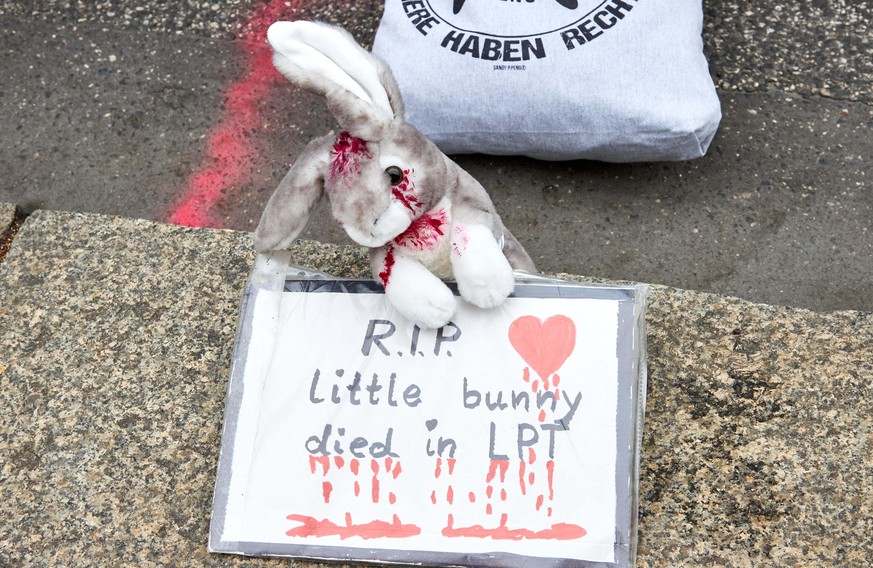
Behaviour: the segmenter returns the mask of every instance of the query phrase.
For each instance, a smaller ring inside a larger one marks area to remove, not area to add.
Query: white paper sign
[[[253,298],[242,370],[232,383],[211,541],[213,551],[369,560],[444,563],[498,556],[509,566],[531,557],[619,564],[615,551],[628,545],[617,540],[630,513],[632,415],[620,417],[632,407],[632,382],[620,380],[621,333],[634,309],[626,294],[607,293],[594,297],[514,297],[498,310],[478,310],[463,303],[453,322],[439,330],[422,330],[400,317],[379,293],[261,291]]]

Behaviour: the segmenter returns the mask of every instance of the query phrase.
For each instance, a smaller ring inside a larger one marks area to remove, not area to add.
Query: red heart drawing
[[[575,346],[576,331],[573,321],[568,317],[561,315],[557,315],[550,317],[543,322],[539,318],[529,315],[518,318],[510,325],[508,333],[510,341],[516,351],[541,378],[545,379],[557,371],[563,364],[572,352]]]

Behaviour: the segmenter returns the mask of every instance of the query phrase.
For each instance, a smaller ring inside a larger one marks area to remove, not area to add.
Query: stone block
[[[39,211],[27,219],[0,270],[0,495],[6,512],[0,520],[0,565],[281,565],[277,560],[208,555],[206,545],[228,377],[239,303],[253,258],[249,234],[179,227],[123,218]],[[860,312],[820,313],[748,303],[739,299],[653,286],[647,315],[649,364],[648,399],[640,478],[639,566],[863,565],[873,554],[869,532],[871,483],[870,418],[873,414],[873,315]],[[308,242],[294,248],[299,264],[345,276],[366,276],[366,254],[357,249]]]

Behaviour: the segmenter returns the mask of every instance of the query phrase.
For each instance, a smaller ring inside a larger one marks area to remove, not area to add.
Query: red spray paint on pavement
[[[167,222],[194,227],[208,226],[220,227],[221,221],[212,213],[212,209],[226,191],[245,182],[258,153],[247,136],[262,124],[262,118],[257,103],[267,97],[275,86],[285,81],[272,65],[272,51],[266,41],[266,33],[270,23],[287,18],[302,4],[302,0],[270,0],[247,21],[240,38],[246,55],[246,67],[242,77],[228,87],[222,119],[209,136],[205,146],[207,164],[191,175],[185,188],[167,217]]]

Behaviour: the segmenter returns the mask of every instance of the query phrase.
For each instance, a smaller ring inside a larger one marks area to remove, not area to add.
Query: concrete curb
[[[11,226],[14,220],[16,209],[14,205],[0,202],[0,235],[3,235]]]
[[[11,246],[17,226],[20,222],[17,217],[17,209],[14,205],[0,202],[0,261],[1,263]]]
[[[0,523],[0,565],[139,565],[184,563],[189,566],[278,565],[278,561],[220,557],[205,552],[229,366],[240,298],[253,257],[249,234],[165,225],[146,221],[84,214],[38,211],[26,220],[0,270],[0,494],[9,512]],[[863,565],[873,552],[868,532],[871,509],[869,418],[873,413],[873,314],[862,312],[819,313],[757,304],[715,295],[654,286],[648,310],[649,389],[641,472],[639,566],[713,565]],[[301,264],[343,276],[367,273],[364,253],[348,247],[303,243],[294,251]]]

